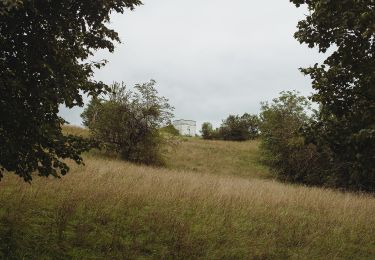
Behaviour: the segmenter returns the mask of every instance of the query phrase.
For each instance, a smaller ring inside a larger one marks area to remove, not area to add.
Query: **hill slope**
[[[241,165],[241,161],[233,163],[227,158],[212,164],[210,156],[217,160],[220,155],[238,157],[248,149],[256,151],[256,143],[240,144],[236,153],[236,143],[209,142],[189,138],[169,156],[168,170],[139,166],[115,160],[110,160],[91,155],[86,156],[86,166],[72,165],[72,171],[61,180],[36,178],[30,186],[14,176],[7,176],[0,184],[0,258],[55,259],[60,258],[98,259],[105,258],[128,259],[251,259],[300,258],[311,259],[354,258],[371,259],[375,254],[375,198],[371,196],[339,193],[334,191],[281,184],[269,179],[250,178],[266,176],[266,171],[256,164],[237,170],[237,165]],[[207,144],[208,150],[213,149],[213,153],[202,152]],[[188,150],[188,159],[180,154]],[[229,151],[217,153],[216,148]]]
[[[201,172],[224,176],[237,176],[249,178],[267,178],[271,177],[265,167],[259,164],[259,159],[258,142],[254,141],[242,142],[207,141],[196,138],[184,138],[177,147],[168,153],[167,158],[167,167],[171,169],[192,171],[197,172]]]

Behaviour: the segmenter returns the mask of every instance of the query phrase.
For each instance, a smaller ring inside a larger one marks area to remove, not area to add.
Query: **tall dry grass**
[[[270,176],[266,168],[259,163],[258,141],[239,142],[223,141],[209,141],[196,138],[186,138],[177,146],[171,150],[167,156],[167,167],[171,169],[186,170],[196,172],[201,172],[224,176],[237,176],[249,178],[269,178]]]
[[[196,172],[144,167],[113,160],[87,157],[85,166],[72,165],[72,172],[61,180],[36,178],[31,186],[12,176],[6,176],[0,184],[0,250],[3,258],[49,259],[61,258],[98,259],[105,258],[128,259],[294,259],[371,259],[375,256],[375,198],[368,195],[345,194],[329,190],[281,184],[271,180],[252,179],[233,176],[218,176]]]

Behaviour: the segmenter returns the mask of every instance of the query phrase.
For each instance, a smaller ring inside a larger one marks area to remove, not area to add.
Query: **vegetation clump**
[[[216,132],[211,123],[207,122],[204,122],[202,125],[201,132],[200,130],[203,139],[209,140],[216,139]]]
[[[328,158],[323,156],[323,152],[318,152],[317,147],[312,144],[306,144],[302,129],[306,125],[310,123],[316,117],[316,111],[311,109],[311,104],[305,97],[301,96],[296,92],[282,92],[280,97],[273,99],[272,103],[263,102],[261,108],[260,121],[262,161],[272,169],[280,179],[312,185],[322,185],[326,183],[328,173],[327,162]]]
[[[316,64],[312,67],[300,70],[311,77],[314,90],[312,100],[320,105],[320,109],[315,121],[305,129],[304,136],[307,142],[316,145],[320,151],[328,150],[330,154],[329,159],[329,180],[332,185],[348,189],[375,192],[375,70],[375,14],[374,1],[364,0],[326,1],[290,0],[298,7],[306,3],[309,13],[305,19],[298,23],[298,30],[295,34],[295,38],[301,43],[305,43],[311,48],[316,47],[325,54],[329,49],[333,51],[322,64]]]
[[[173,107],[169,106],[167,98],[159,97],[155,86],[156,82],[152,79],[150,82],[135,85],[135,91],[128,90],[124,84],[115,83],[111,86],[108,97],[93,98],[82,115],[84,125],[89,128],[94,139],[98,141],[105,150],[118,153],[122,159],[138,163],[151,164],[158,165],[163,164],[162,153],[163,146],[165,143],[165,138],[160,132],[161,127],[169,124],[172,117]]]
[[[71,159],[78,163],[82,163],[81,153],[90,148],[90,143],[82,138],[71,135],[63,135],[62,126],[67,122],[57,114],[61,105],[71,108],[75,106],[83,106],[82,92],[94,96],[105,90],[106,85],[93,79],[94,70],[103,66],[106,62],[92,62],[88,60],[95,50],[106,49],[113,53],[114,47],[114,42],[120,42],[117,32],[107,27],[110,20],[110,13],[115,12],[123,13],[126,8],[132,9],[142,3],[138,0],[78,1],[52,1],[8,0],[0,2],[0,180],[5,171],[13,172],[21,177],[26,181],[31,181],[33,171],[42,176],[60,176],[66,174],[69,168],[63,159]]]
[[[237,115],[230,115],[224,120],[219,128],[213,130],[212,124],[208,122],[203,123],[201,131],[202,137],[203,139],[212,140],[241,141],[252,140],[258,137],[259,131],[259,119],[257,115],[253,115],[246,113],[241,116]]]

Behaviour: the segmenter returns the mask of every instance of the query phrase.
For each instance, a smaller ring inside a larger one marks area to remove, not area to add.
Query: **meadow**
[[[259,162],[258,142],[254,141],[240,143],[217,141],[205,141],[195,138],[183,138],[180,143],[166,155],[167,165],[163,168],[145,167],[102,156],[98,153],[92,152],[85,155],[85,165],[80,166],[70,163],[71,172],[61,179],[35,177],[31,185],[8,173],[0,183],[0,258],[11,259],[375,259],[375,199],[373,195],[346,193],[327,189],[306,187],[281,183],[273,179],[271,174]],[[77,134],[88,134],[79,129],[69,129]]]

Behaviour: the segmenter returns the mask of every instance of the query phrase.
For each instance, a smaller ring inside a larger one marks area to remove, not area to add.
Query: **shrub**
[[[201,132],[203,139],[214,139],[236,141],[244,141],[254,139],[258,136],[259,132],[259,119],[257,115],[251,115],[246,113],[242,116],[234,115],[230,115],[227,119],[223,120],[223,122],[219,128],[213,130],[212,124],[207,122],[203,123]]]
[[[142,84],[137,84],[134,91],[127,90],[125,84],[114,83],[111,87],[111,93],[107,99],[103,98],[92,99],[82,115],[84,124],[90,129],[94,138],[100,142],[105,150],[117,152],[123,159],[139,163],[152,164],[163,164],[162,153],[162,148],[165,143],[165,139],[159,130],[162,126],[169,123],[172,116],[173,108],[168,104],[168,100],[163,97],[159,97],[157,91],[154,86],[156,82],[152,80],[150,82]]]
[[[220,139],[226,140],[237,141],[244,141],[254,139],[258,136],[259,128],[259,121],[258,116],[245,113],[241,117],[237,115],[236,116],[232,115],[228,116],[228,118],[224,120],[221,126],[218,131],[219,131],[219,135]]]
[[[300,96],[295,92],[282,92],[279,98],[274,99],[272,103],[262,103],[260,116],[261,146],[263,160],[277,175],[280,179],[314,185],[321,185],[326,183],[327,176],[327,156],[329,155],[327,151],[318,151],[316,146],[312,144],[305,144],[305,140],[301,132],[302,127],[310,123],[314,119],[314,115],[308,115],[314,112],[311,108],[311,105],[305,97]]]
[[[204,122],[202,125],[202,128],[200,132],[201,132],[203,140],[204,139],[209,140],[213,139],[214,135],[214,131],[215,131],[212,126],[212,124],[208,122]]]

